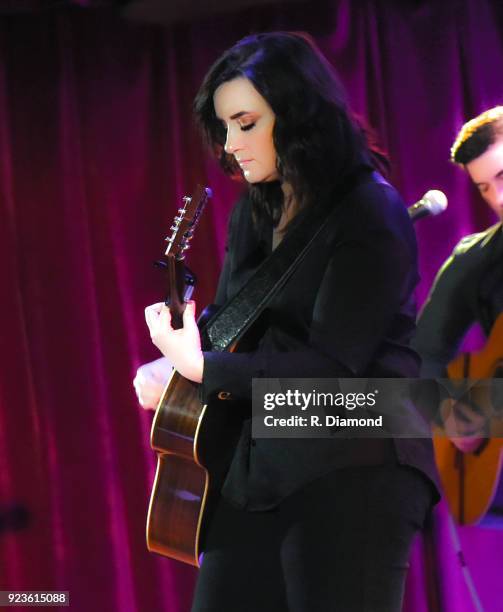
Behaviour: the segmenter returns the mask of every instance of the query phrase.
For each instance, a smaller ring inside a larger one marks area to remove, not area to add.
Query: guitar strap
[[[342,191],[342,201],[337,204],[329,214],[323,211],[314,211],[290,230],[278,246],[260,266],[248,281],[207,323],[201,331],[203,344],[215,351],[223,351],[230,350],[249,328],[302,262],[315,242],[322,240],[332,225],[332,221],[340,212],[343,202],[353,190],[359,178],[358,184],[374,181],[387,183],[377,172],[369,172],[367,180],[361,180],[361,171],[356,175],[347,180]]]

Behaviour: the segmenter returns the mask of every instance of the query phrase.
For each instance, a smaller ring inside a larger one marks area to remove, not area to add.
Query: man
[[[454,358],[467,331],[475,322],[479,322],[487,336],[499,314],[503,311],[503,234],[502,230],[503,210],[503,106],[498,106],[486,111],[465,124],[459,133],[451,149],[451,160],[466,171],[491,209],[496,213],[499,222],[482,232],[465,237],[457,244],[452,254],[441,268],[419,318],[416,338],[414,346],[423,359],[422,377],[446,377],[446,365]],[[461,404],[453,428],[461,437],[451,437],[453,443],[464,452],[472,452],[478,448],[484,439],[483,430],[485,419],[468,408],[465,404]]]

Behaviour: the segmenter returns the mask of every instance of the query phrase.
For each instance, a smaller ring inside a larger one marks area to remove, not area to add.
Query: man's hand
[[[461,451],[465,453],[475,452],[485,440],[486,436],[487,419],[484,415],[474,411],[470,406],[458,400],[451,398],[443,400],[440,408],[446,434],[454,445]]]

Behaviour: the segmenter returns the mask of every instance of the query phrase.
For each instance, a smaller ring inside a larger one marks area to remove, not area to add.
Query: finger
[[[160,308],[157,308],[158,304],[154,304],[145,308],[145,319],[151,333],[155,327],[157,320],[159,316],[159,312]]]
[[[156,303],[148,306],[145,308],[145,312],[150,311],[156,312],[158,315],[162,309],[163,306],[165,305],[164,302],[159,302],[161,303]]]
[[[133,381],[133,386],[137,394],[142,384],[142,376],[139,374],[137,374]]]
[[[196,305],[195,301],[191,300],[186,303],[185,309],[183,313],[183,325],[184,327],[196,325],[195,319],[196,309]]]
[[[136,375],[133,384],[137,382],[141,383],[147,380],[152,378],[154,375],[152,371],[149,367],[141,366],[137,369]]]
[[[171,313],[168,307],[163,303],[159,315],[159,322],[161,329],[166,329],[172,330],[171,319],[172,321]]]
[[[470,407],[465,404],[461,402],[457,402],[454,408],[455,417],[467,424],[475,422],[482,417]]]
[[[160,313],[164,304],[164,303],[160,302],[162,303],[158,303],[150,305],[145,308],[145,317],[148,324],[148,321],[153,319],[153,317],[155,321],[155,317],[159,316]]]

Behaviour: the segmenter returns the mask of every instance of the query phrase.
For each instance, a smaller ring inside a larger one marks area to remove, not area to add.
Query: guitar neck
[[[186,305],[186,290],[185,267],[183,261],[176,260],[176,257],[170,254],[167,258],[168,288],[168,296],[164,303],[169,307],[171,318],[171,324],[174,329],[179,329],[183,327],[183,315]],[[191,286],[190,294],[192,289]]]

